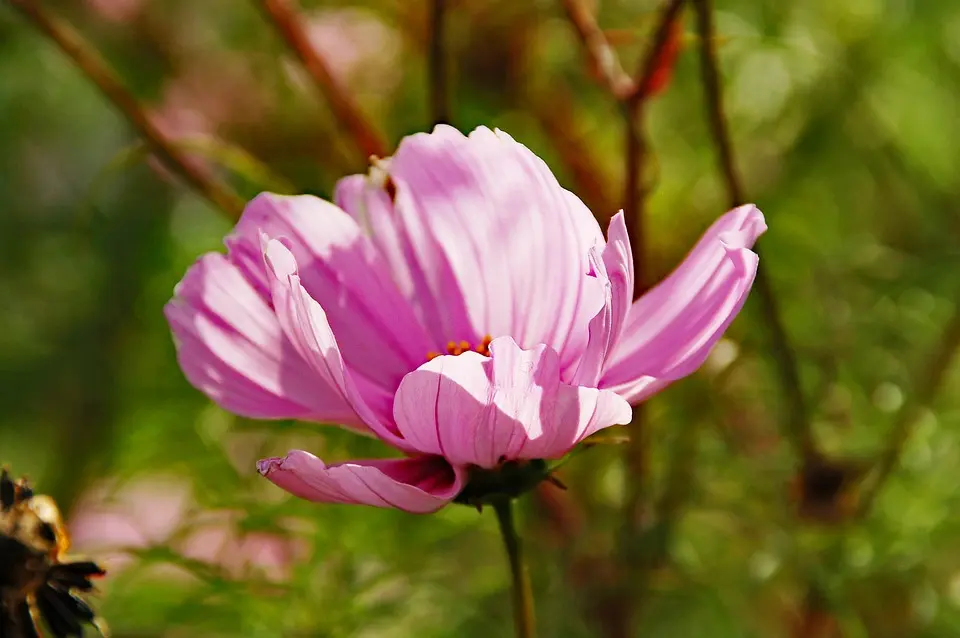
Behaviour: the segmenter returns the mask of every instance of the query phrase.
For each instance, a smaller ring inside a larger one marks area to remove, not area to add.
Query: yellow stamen
[[[491,335],[486,335],[476,347],[472,347],[471,343],[465,340],[457,341],[448,341],[446,345],[446,353],[455,356],[465,352],[474,351],[484,356],[490,356],[489,346],[492,341]],[[427,356],[427,362],[443,354],[435,351],[428,351]]]
[[[477,352],[485,356],[490,356],[489,346],[492,342],[492,338],[490,335],[486,335],[476,349]]]

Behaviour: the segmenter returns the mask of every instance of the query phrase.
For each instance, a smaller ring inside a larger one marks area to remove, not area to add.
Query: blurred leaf
[[[212,161],[248,181],[259,189],[284,194],[293,194],[297,189],[241,147],[209,137],[177,138],[172,144],[179,149]],[[152,154],[148,146],[142,141],[120,151],[100,172],[93,181],[86,197],[87,207],[93,207],[103,191],[117,174],[151,158]]]

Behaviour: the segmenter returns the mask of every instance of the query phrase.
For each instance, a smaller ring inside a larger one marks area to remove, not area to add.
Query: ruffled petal
[[[455,466],[471,464],[492,469],[502,460],[559,458],[585,437],[602,428],[631,421],[630,404],[612,392],[561,383],[559,359],[554,351],[542,344],[524,351],[508,336],[492,341],[490,358],[474,352],[438,357],[406,376],[401,383],[394,403],[394,419],[406,441],[422,452],[442,456]]]
[[[317,502],[359,504],[388,508],[396,508],[414,513],[429,513],[439,510],[456,496],[463,487],[464,469],[452,467],[440,457],[420,457],[400,459],[364,460],[328,465],[314,455],[304,451],[294,450],[282,458],[268,458],[258,462],[258,471],[274,484],[298,497]]]
[[[504,133],[479,127],[468,138],[451,127],[440,125],[430,134],[419,134],[404,139],[394,157],[377,168],[378,174],[364,186],[353,177],[338,188],[338,202],[370,225],[374,241],[389,262],[398,286],[417,308],[418,315],[441,353],[448,341],[476,343],[484,336],[513,335],[521,345],[531,347],[542,342],[560,353],[564,367],[578,359],[587,339],[587,325],[603,304],[603,286],[587,273],[589,248],[604,241],[598,225],[582,201],[559,185],[547,166],[528,149]]]
[[[280,326],[292,345],[311,369],[315,378],[327,387],[333,388],[377,436],[401,449],[408,449],[394,431],[389,412],[379,412],[373,408],[386,409],[386,404],[371,406],[360,393],[345,362],[324,310],[309,294],[301,284],[296,259],[290,250],[281,241],[262,237],[265,264],[271,277],[270,286],[274,309]]]
[[[271,307],[241,270],[220,254],[212,253],[204,256],[191,267],[175,290],[175,297],[165,306],[165,313],[175,338],[178,360],[187,379],[224,409],[247,417],[277,419],[297,418],[344,424],[365,431],[366,426],[337,389],[323,382],[285,336]]]
[[[749,249],[767,228],[762,214],[755,206],[747,205],[728,212],[709,229],[681,265],[668,277],[632,305],[624,330],[601,380],[600,387],[613,389],[632,403],[640,401],[669,383],[692,373],[703,363],[712,348],[742,308],[756,275],[759,257]]]
[[[575,385],[597,386],[607,359],[611,356],[625,324],[631,304],[634,282],[634,269],[630,243],[622,210],[613,217],[609,225],[607,244],[600,250],[598,246],[593,248],[590,255],[593,271],[598,280],[605,285],[605,305],[589,324],[589,339],[574,377]]]
[[[402,376],[422,363],[432,346],[411,307],[392,280],[386,263],[366,237],[357,222],[337,206],[312,196],[282,196],[263,193],[249,203],[233,234],[227,238],[230,259],[246,272],[259,273],[258,285],[266,293],[270,287],[262,266],[260,232],[272,238],[283,238],[296,259],[303,287],[323,308],[336,335],[343,357],[355,374],[364,376],[392,396]]]

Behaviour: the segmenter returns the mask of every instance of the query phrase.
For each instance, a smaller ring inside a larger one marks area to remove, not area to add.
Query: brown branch
[[[563,0],[563,7],[581,42],[587,55],[613,97],[622,105],[624,117],[625,178],[622,205],[630,233],[635,273],[634,298],[638,297],[645,291],[645,229],[644,220],[645,188],[643,184],[643,169],[647,149],[642,124],[645,90],[658,70],[659,65],[683,6],[685,0],[669,0],[661,11],[651,44],[641,63],[637,78],[631,78],[623,69],[618,57],[588,8],[579,0]],[[635,413],[635,418],[640,418],[639,413]]]
[[[353,98],[332,75],[325,61],[310,41],[302,23],[302,19],[297,13],[293,5],[294,0],[259,0],[259,4],[280,35],[301,62],[312,78],[316,87],[329,104],[334,115],[349,132],[356,146],[364,155],[364,162],[371,156],[383,157],[387,155],[387,147],[381,135],[367,119]]]
[[[645,207],[646,191],[643,181],[643,170],[647,148],[642,126],[644,99],[646,95],[644,91],[657,71],[663,51],[668,44],[673,27],[680,15],[685,0],[670,0],[661,12],[651,45],[641,63],[639,75],[630,92],[621,99],[624,106],[626,155],[625,160],[624,214],[630,225],[630,236],[634,265],[634,298],[638,298],[646,289],[645,274],[645,255],[646,235],[644,222],[646,215]]]
[[[639,297],[646,291],[646,186],[642,183],[648,148],[643,128],[645,96],[643,89],[656,71],[662,53],[669,40],[670,34],[683,6],[683,0],[670,0],[661,11],[652,42],[641,64],[641,73],[630,93],[622,98],[625,140],[625,176],[623,208],[629,227],[634,270],[634,299]],[[650,469],[650,436],[644,403],[634,407],[633,434],[624,449],[624,459],[628,478],[618,554],[627,570],[624,594],[629,597],[620,604],[627,618],[620,624],[625,632],[630,635],[634,618],[642,601],[635,600],[644,595],[653,566],[649,553],[639,547],[643,538],[644,516]]]
[[[719,165],[731,206],[738,206],[744,203],[744,190],[736,168],[723,105],[722,90],[716,47],[715,29],[713,21],[712,0],[694,0],[697,19],[697,27],[701,43],[700,51],[702,80],[704,87],[707,113],[712,137],[717,148]]]
[[[626,103],[641,103],[646,95],[646,90],[659,70],[665,50],[670,44],[673,29],[677,26],[685,0],[670,0],[661,12],[654,33],[653,41],[647,53],[641,61],[632,92],[626,98]]]
[[[151,150],[166,167],[177,174],[203,197],[234,219],[239,218],[244,206],[243,201],[225,185],[215,180],[203,170],[189,160],[162,132],[151,120],[133,95],[124,85],[120,78],[98,53],[71,25],[42,9],[38,0],[12,0],[12,5],[40,32],[56,44],[59,49],[96,85],[101,92],[121,113],[145,141]]]
[[[622,207],[628,227],[634,267],[634,282],[633,299],[639,298],[645,290],[646,272],[646,231],[645,227],[646,207],[646,189],[643,183],[643,170],[647,153],[646,138],[640,121],[643,117],[642,101],[638,101],[634,104],[628,102],[623,104],[625,157],[623,202]]]
[[[808,589],[798,616],[791,630],[791,637],[796,638],[838,638],[842,635],[837,620],[831,612],[829,603],[819,589],[812,584]]]
[[[433,124],[444,123],[449,123],[449,100],[447,59],[445,53],[445,36],[446,8],[448,0],[430,0],[430,18],[428,60],[429,92],[431,119]]]
[[[608,42],[603,32],[599,27],[594,17],[581,0],[563,0],[563,6],[569,20],[574,27],[592,64],[594,69],[611,93],[619,100],[623,99],[633,91],[635,85],[634,81],[623,69],[616,53]]]
[[[646,240],[645,217],[646,188],[643,183],[643,170],[647,154],[647,146],[643,128],[644,105],[648,87],[658,71],[685,0],[669,0],[660,12],[652,41],[641,63],[637,79],[625,74],[615,53],[590,12],[578,0],[564,0],[563,5],[589,57],[611,94],[621,105],[624,122],[624,149],[625,153],[623,207],[629,230],[635,277],[634,298],[639,297],[646,289]],[[624,450],[624,461],[628,478],[617,555],[621,570],[620,587],[606,613],[604,628],[612,636],[632,636],[632,629],[653,564],[650,556],[642,546],[646,536],[643,532],[649,469],[649,429],[646,422],[644,404],[635,407],[631,424],[632,435]],[[669,499],[660,503],[669,514],[676,514]]]
[[[571,95],[563,86],[551,87],[547,100],[537,95],[531,95],[527,101],[529,110],[539,123],[569,172],[578,194],[598,219],[602,227],[605,227],[618,208],[612,186],[604,173],[598,170],[599,160],[587,141],[587,136],[579,128],[580,124],[573,108]]]
[[[894,416],[889,444],[878,462],[874,477],[864,488],[859,502],[858,513],[862,516],[869,512],[885,482],[898,466],[902,451],[915,424],[921,416],[924,408],[931,403],[942,385],[960,346],[960,301],[956,301],[953,312],[931,352],[924,366],[914,377],[920,380],[915,385],[913,391]]]
[[[624,72],[616,54],[607,41],[595,18],[580,0],[563,0],[563,7],[580,39],[587,54],[600,74],[612,95],[622,106],[624,114],[625,179],[622,208],[629,225],[635,272],[634,298],[638,297],[645,289],[644,279],[645,243],[644,217],[645,189],[642,183],[646,151],[646,143],[641,123],[646,94],[644,90],[658,71],[664,51],[669,44],[671,35],[684,4],[684,0],[669,0],[661,11],[651,44],[641,62],[637,77],[632,78]]]
[[[765,268],[760,268],[757,273],[754,288],[764,320],[770,331],[772,352],[780,382],[787,400],[786,421],[789,436],[803,458],[807,461],[818,459],[820,455],[811,431],[809,413],[801,384],[798,361],[785,330],[777,300]],[[701,69],[705,95],[705,104],[711,133],[718,152],[718,163],[728,195],[729,205],[734,207],[745,203],[744,189],[736,167],[726,118],[724,112],[711,0],[694,0],[701,46]]]

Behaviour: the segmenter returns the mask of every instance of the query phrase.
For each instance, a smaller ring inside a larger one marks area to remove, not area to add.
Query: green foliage
[[[257,477],[254,461],[299,446],[331,460],[387,454],[379,443],[330,426],[239,420],[209,405],[180,374],[161,309],[188,265],[205,251],[218,250],[231,224],[145,157],[125,122],[61,54],[7,8],[0,8],[0,287],[0,457],[60,500],[73,519],[155,477],[174,477],[189,494],[169,534],[148,537],[124,564],[116,563],[98,603],[117,636],[378,637],[506,636],[510,625],[508,577],[492,515],[456,505],[433,517],[297,501]],[[950,0],[918,2],[724,1],[717,18],[730,124],[747,192],[768,215],[761,266],[771,278],[798,356],[818,438],[832,458],[869,463],[886,448],[892,415],[911,394],[928,353],[957,300],[960,177],[960,9]],[[638,636],[728,638],[794,636],[813,592],[844,636],[944,638],[960,634],[960,378],[953,372],[914,429],[896,471],[863,521],[817,523],[798,516],[787,487],[800,468],[780,426],[783,411],[764,320],[752,299],[710,365],[649,402],[648,533],[636,543],[666,552],[632,603],[640,610]],[[171,136],[196,140],[182,150],[249,196],[261,189],[330,194],[338,177],[365,169],[351,142],[268,25],[245,2],[145,2],[128,17],[110,19],[111,0],[97,0],[69,15],[106,53],[147,106],[174,119]],[[564,183],[609,218],[620,202],[622,131],[616,106],[593,79],[558,2],[517,3],[457,2],[449,17],[454,125],[498,125],[542,155]],[[599,445],[564,464],[565,507],[551,509],[539,496],[522,500],[543,637],[602,636],[626,483],[633,480],[614,445]],[[725,205],[704,115],[692,32],[670,87],[647,110],[656,186],[649,200],[648,277],[667,274]],[[347,87],[390,139],[427,127],[423,3],[371,0],[361,3],[380,26],[328,41],[326,51]],[[620,34],[618,49],[628,70],[645,45],[656,4],[619,0],[601,3],[600,23]],[[575,166],[582,152],[603,180],[592,198]],[[316,21],[348,3],[303,3]],[[163,511],[163,491],[142,497],[147,511]],[[216,538],[190,551],[200,532]]]

